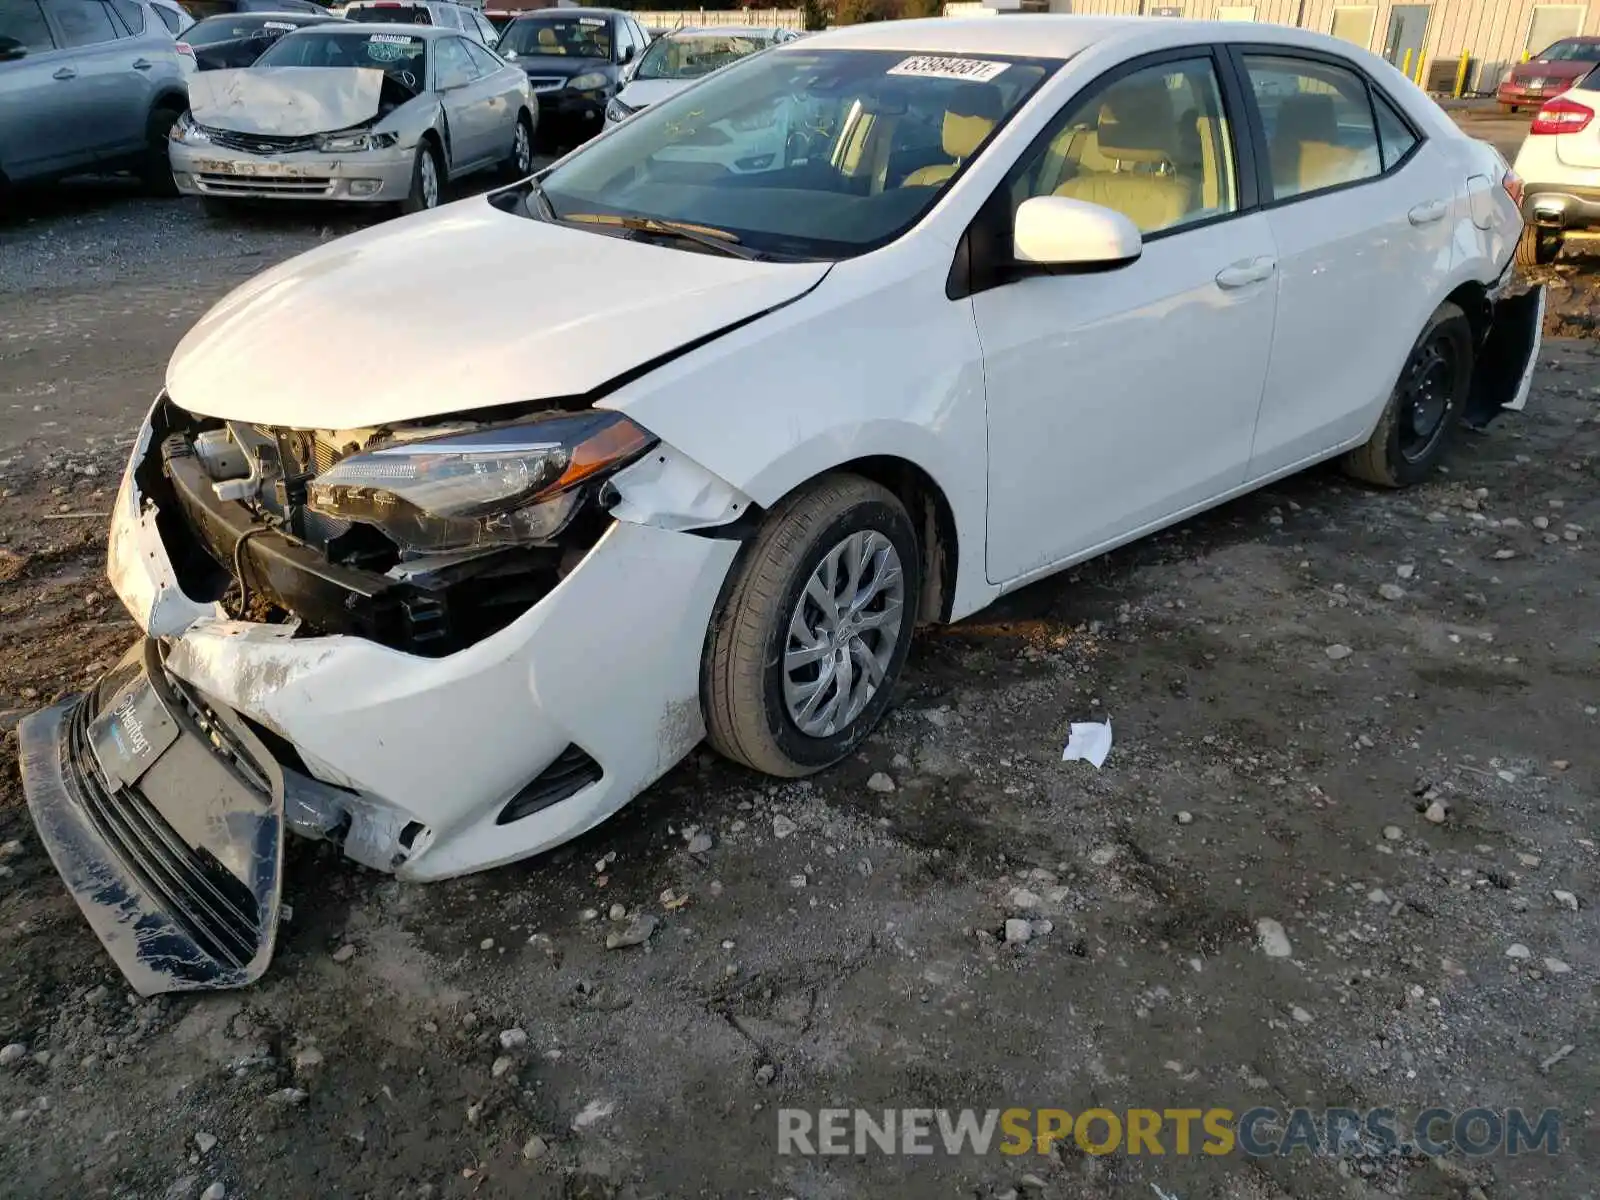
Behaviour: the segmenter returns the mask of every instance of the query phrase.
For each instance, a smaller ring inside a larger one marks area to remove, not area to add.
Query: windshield
[[[564,56],[610,60],[612,41],[610,20],[603,17],[526,17],[514,21],[503,33],[497,49],[506,58],[542,56]]]
[[[778,256],[837,258],[860,254],[895,239],[918,220],[965,164],[979,152],[1059,62],[1055,60],[932,56],[873,50],[795,50],[786,48],[750,57],[642,112],[574,154],[542,178],[544,199],[555,218],[592,225],[594,214],[690,223],[729,233],[747,248]]]
[[[1600,43],[1569,40],[1555,43],[1537,57],[1542,61],[1593,61],[1600,60]]]
[[[254,67],[275,67],[374,68],[399,81],[414,92],[419,91],[426,76],[426,43],[423,38],[404,34],[312,30],[284,36],[255,61]]]
[[[696,78],[772,44],[770,34],[689,33],[671,35],[653,42],[645,52],[634,75],[635,79],[686,80]]]
[[[186,30],[182,40],[192,46],[206,46],[222,42],[261,36],[277,36],[301,27],[307,21],[286,16],[254,15],[228,15],[207,18]]]

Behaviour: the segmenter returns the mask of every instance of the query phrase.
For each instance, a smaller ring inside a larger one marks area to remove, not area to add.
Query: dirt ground
[[[0,1146],[7,1196],[1007,1197],[1281,1200],[1286,1197],[1577,1198],[1600,1193],[1597,828],[1600,470],[1599,260],[1570,256],[1550,272],[1552,316],[1529,410],[1462,439],[1448,474],[1412,492],[1380,495],[1320,468],[1012,597],[971,621],[918,638],[897,707],[858,758],[809,782],[775,785],[699,752],[608,824],[558,853],[455,883],[401,886],[310,843],[292,843],[278,955],[263,982],[240,993],[143,1001],[130,994],[68,897],[30,828],[9,733],[0,745],[0,1046]],[[142,201],[111,188],[77,191],[0,225],[0,724],[85,685],[134,637],[102,577],[106,515],[128,439],[180,334],[229,285],[340,228],[302,217],[217,227],[180,203]],[[779,1107],[1254,1107],[1562,1109],[1563,1153],[1513,1158],[1090,1156],[1069,1145],[1046,1157],[779,1157]],[[1117,741],[1103,770],[1060,760],[1070,722],[1110,716]],[[606,951],[612,904],[661,919],[645,946]],[[1261,919],[1280,922],[1292,951],[1270,957],[1257,939]],[[1026,943],[1004,942],[1007,918],[1030,921]]]

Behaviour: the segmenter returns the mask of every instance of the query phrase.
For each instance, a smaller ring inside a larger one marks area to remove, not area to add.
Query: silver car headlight
[[[572,90],[583,91],[596,90],[606,87],[610,81],[604,73],[598,72],[589,72],[574,77],[570,80],[568,85]]]
[[[211,139],[208,133],[200,126],[193,121],[191,116],[186,112],[174,123],[169,133],[169,139],[174,142],[193,145],[209,144]]]
[[[328,134],[317,137],[318,151],[325,153],[352,153],[392,147],[398,142],[397,133],[374,133],[362,131]]]
[[[314,511],[375,526],[405,550],[427,553],[539,542],[557,535],[578,508],[582,483],[600,479],[629,462],[655,442],[654,437],[617,412],[593,411],[556,415],[517,424],[397,444],[351,455],[315,477],[308,486],[307,506]]]
[[[639,110],[624,103],[619,99],[613,98],[608,103],[605,115],[607,120],[618,123],[622,122]]]

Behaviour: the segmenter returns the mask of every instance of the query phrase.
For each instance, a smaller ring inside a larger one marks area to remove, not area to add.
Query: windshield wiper
[[[561,219],[567,221],[616,226],[640,234],[675,237],[726,255],[750,261],[762,261],[767,257],[760,252],[742,245],[736,234],[714,227],[639,215],[627,215],[592,213],[571,213],[563,215]]]

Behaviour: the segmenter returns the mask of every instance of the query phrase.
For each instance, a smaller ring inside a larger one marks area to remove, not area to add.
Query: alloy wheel
[[[532,157],[531,141],[526,123],[519,120],[516,126],[514,146],[514,159],[517,172],[521,175],[525,175],[530,172]]]
[[[859,530],[837,544],[824,555],[806,584],[790,617],[784,651],[783,690],[789,717],[800,732],[811,737],[829,737],[848,727],[863,711],[883,684],[902,632],[905,583],[901,560],[891,540],[874,530]]]
[[[421,194],[424,209],[432,209],[438,206],[440,189],[437,168],[433,153],[424,150],[420,171]]]

